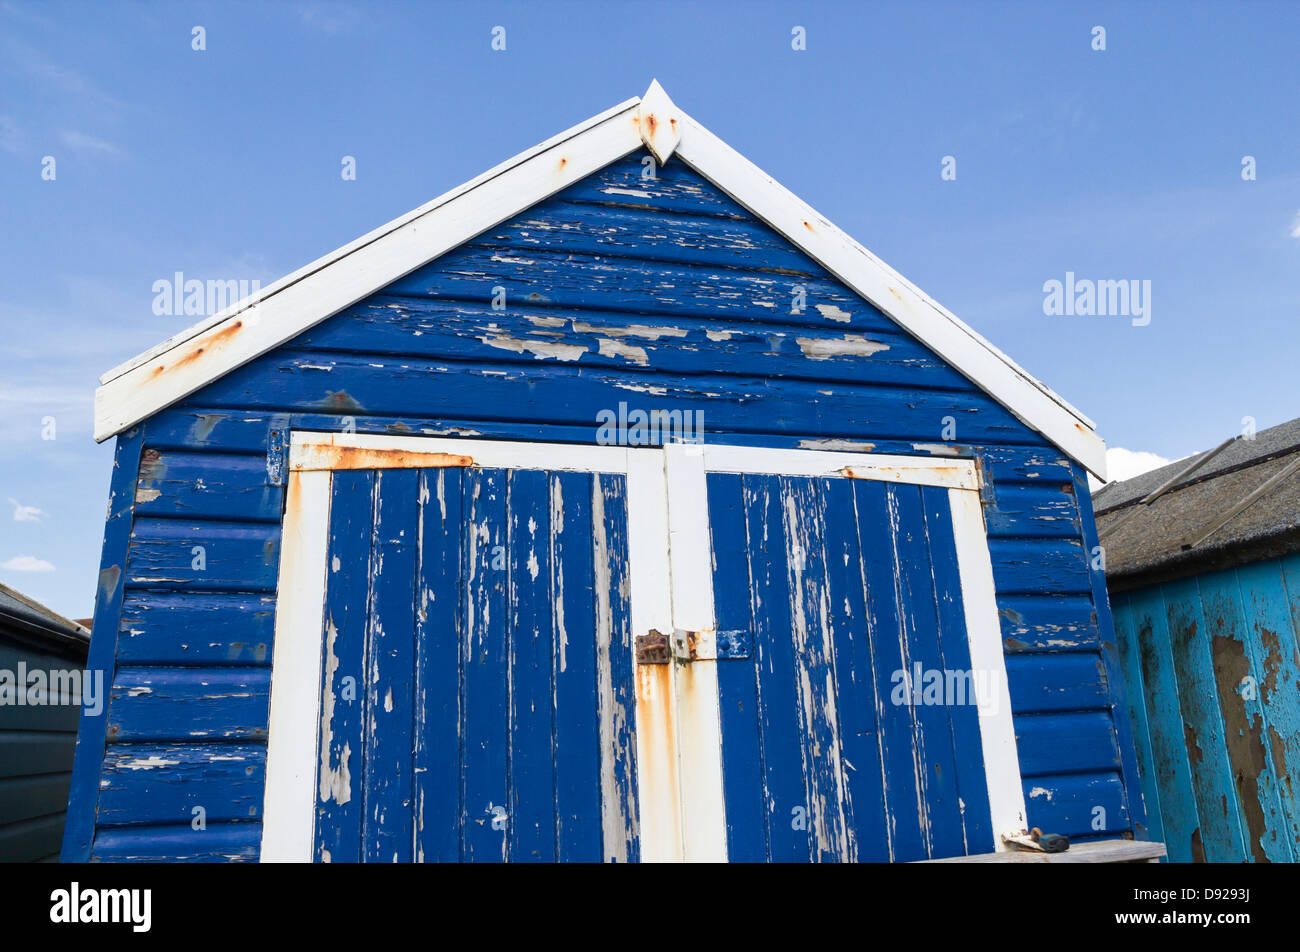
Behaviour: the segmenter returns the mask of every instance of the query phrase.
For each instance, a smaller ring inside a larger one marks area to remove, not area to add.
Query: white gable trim
[[[456,247],[643,146],[662,158],[675,154],[941,356],[1020,419],[1098,477],[1105,478],[1105,446],[1089,420],[990,343],[674,105],[656,81],[643,99],[632,99],[545,142],[281,280],[104,375],[95,399],[95,439],[107,439],[281,344]]]

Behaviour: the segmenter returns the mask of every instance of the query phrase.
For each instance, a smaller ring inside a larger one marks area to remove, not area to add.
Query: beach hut
[[[1094,497],[1144,790],[1153,836],[1166,842],[1170,860],[1210,862],[1293,862],[1300,857],[1300,490],[1300,419],[1226,441],[1209,451],[1100,490]]]
[[[68,798],[79,711],[83,704],[92,712],[103,704],[102,684],[83,692],[83,671],[89,643],[89,630],[6,585],[0,584],[0,862],[53,861],[59,857]]]
[[[459,860],[914,860],[1011,856],[1006,839],[1034,827],[1073,838],[1072,858],[1157,856],[1145,823],[1085,477],[1104,472],[1104,447],[1091,422],[963,323],[696,122],[653,83],[647,93],[593,117],[275,283],[105,375],[96,398],[96,438],[118,440],[90,663],[113,685],[106,715],[82,720],[65,859]]]

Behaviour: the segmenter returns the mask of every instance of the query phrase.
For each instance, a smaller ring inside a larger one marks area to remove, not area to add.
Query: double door
[[[700,445],[634,448],[299,433],[293,436],[274,657],[263,858],[332,861],[914,860],[992,851],[1003,833],[1023,829],[1023,806],[975,468],[966,461]]]

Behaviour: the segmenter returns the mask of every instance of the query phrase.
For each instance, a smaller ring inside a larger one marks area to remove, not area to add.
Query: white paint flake
[[[815,305],[816,310],[825,318],[842,323],[848,323],[851,319],[851,314],[834,305],[820,305]]]
[[[863,335],[853,335],[849,334],[842,339],[796,338],[796,342],[806,358],[813,360],[826,360],[833,357],[848,356],[869,356],[875,353],[889,349],[889,345],[868,339]]]

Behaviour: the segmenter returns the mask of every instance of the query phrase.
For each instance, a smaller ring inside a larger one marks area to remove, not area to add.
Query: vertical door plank
[[[898,554],[901,615],[911,667],[908,672],[913,687],[912,702],[916,702],[916,690],[920,688],[920,703],[914,707],[918,730],[914,736],[918,783],[923,793],[929,856],[933,858],[960,855],[964,850],[960,808],[957,796],[953,745],[942,658],[939,651],[937,602],[919,487],[897,484],[892,487],[896,506],[897,525],[895,542]],[[918,663],[923,677],[918,685],[916,676]]]
[[[1191,578],[1163,584],[1163,589],[1173,666],[1180,690],[1178,700],[1183,719],[1185,741],[1201,825],[1201,839],[1207,862],[1245,862],[1247,858],[1242,819],[1225,742],[1222,717],[1218,703],[1209,639],[1202,611],[1197,579]]]
[[[826,586],[825,545],[816,482],[810,478],[781,478],[781,504],[787,550],[796,687],[806,753],[813,858],[819,861],[848,860],[852,851],[847,828],[835,694],[829,597]]]
[[[914,739],[919,730],[903,676],[911,667],[908,639],[900,611],[899,555],[895,548],[897,514],[890,484],[861,480],[854,482],[868,616],[872,619],[876,685],[881,705],[881,736],[886,787],[885,801],[889,816],[891,861],[905,862],[929,858],[928,844],[921,832],[926,815],[920,787]]]
[[[750,657],[718,660],[717,670],[722,741],[723,777],[728,857],[735,862],[763,862],[769,858],[763,791],[763,770],[760,745],[756,672],[752,646]],[[752,623],[745,518],[741,475],[714,473],[707,476],[708,509],[713,561],[713,584],[717,631],[741,633],[752,642]]]
[[[602,839],[603,859],[612,862],[634,862],[638,860],[635,743],[634,735],[633,658],[629,596],[626,477],[602,474],[593,478],[592,503],[594,590],[596,613],[596,685],[600,734]]]
[[[593,584],[593,533],[591,515],[593,476],[585,473],[554,473],[549,476],[553,629],[552,664],[554,683],[554,741],[556,821],[556,857],[558,861],[596,862],[601,860],[600,739],[594,695],[596,680],[596,621]]]
[[[455,862],[460,860],[462,806],[461,802],[462,740],[461,676],[463,671],[459,633],[461,617],[461,548],[465,534],[462,511],[462,469],[421,470],[419,489],[420,513],[418,588],[416,606],[416,644],[414,730],[414,787],[415,857],[417,861]]]
[[[373,506],[374,472],[365,471],[341,471],[334,474],[331,505],[322,660],[322,686],[320,758],[317,781],[315,860],[327,862],[358,862],[362,859],[361,818],[363,812],[365,655]]]
[[[510,816],[509,857],[511,861],[554,862],[556,830],[552,728],[552,700],[551,511],[547,475],[541,471],[520,470],[509,473],[509,596],[508,637],[510,692]]]
[[[792,639],[791,598],[787,567],[788,557],[781,504],[780,477],[769,476],[743,476],[754,624],[753,649],[758,675],[760,733],[762,741],[765,798],[771,859],[778,862],[807,861],[811,858],[809,795],[806,778],[804,727],[799,721],[794,652]]]
[[[1133,732],[1146,815],[1148,820],[1147,831],[1152,841],[1164,843],[1165,839],[1151,740],[1151,729],[1147,709],[1147,692],[1143,683],[1139,655],[1139,641],[1129,592],[1112,598],[1112,610],[1121,669],[1127,686],[1126,696]]]
[[[1151,740],[1162,807],[1166,844],[1171,862],[1204,861],[1199,819],[1185,744],[1185,732],[1178,703],[1178,679],[1174,670],[1169,640],[1167,612],[1159,586],[1145,591],[1132,602],[1139,647],[1139,659],[1148,695],[1148,708],[1151,719]]]
[[[847,808],[855,849],[852,860],[884,863],[890,859],[880,726],[880,701],[877,694],[872,644],[873,624],[867,613],[862,554],[852,480],[829,479],[820,481],[825,531],[827,581],[833,627],[838,717]]]
[[[1246,826],[1246,844],[1253,861],[1292,862],[1293,854],[1282,832],[1287,824],[1280,794],[1281,783],[1266,740],[1264,715],[1246,633],[1247,622],[1242,605],[1236,570],[1231,569],[1200,576],[1198,583],[1214,669],[1218,704],[1224,720],[1225,742]],[[1159,727],[1154,709],[1151,719],[1152,740]],[[1165,809],[1166,839],[1168,843],[1168,810],[1162,789],[1162,805]]]
[[[1291,850],[1293,858],[1300,854],[1300,650],[1292,623],[1292,609],[1287,600],[1287,590],[1280,560],[1273,559],[1240,566],[1236,570],[1244,611],[1251,620],[1245,631],[1258,685],[1258,695],[1266,725],[1265,730],[1275,770],[1282,781],[1277,789],[1287,822],[1277,831]]]
[[[922,487],[920,491],[930,552],[930,562],[936,595],[940,668],[953,674],[953,683],[957,690],[947,709],[951,725],[955,781],[963,832],[963,852],[970,854],[992,852],[995,846],[980,729],[974,678],[990,677],[993,673],[973,671],[964,610],[949,491],[939,487]]]
[[[415,658],[414,645],[415,583],[418,527],[418,470],[381,470],[376,477],[376,501],[371,572],[371,604],[368,631],[366,696],[367,700],[365,859],[372,862],[410,862],[414,838],[412,818],[412,676]]]
[[[463,794],[463,856],[467,861],[505,861],[509,826],[507,779],[508,749],[508,673],[506,659],[508,564],[507,472],[502,469],[467,470],[463,481],[467,527],[464,573],[466,580],[463,633],[464,672],[462,705],[465,712]]]

